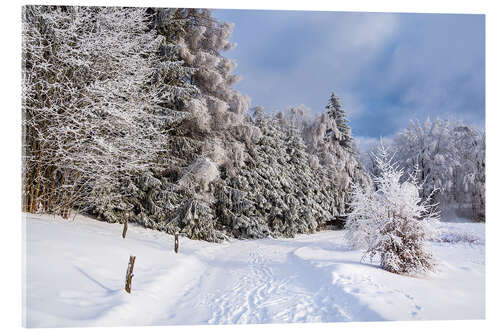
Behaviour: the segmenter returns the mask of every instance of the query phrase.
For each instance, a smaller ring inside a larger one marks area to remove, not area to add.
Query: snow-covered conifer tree
[[[351,133],[351,129],[349,125],[346,116],[339,99],[333,91],[326,107],[327,114],[331,120],[331,125],[327,131],[327,136],[332,140],[339,141],[342,146],[349,149],[353,149],[353,141]]]
[[[201,90],[201,104],[197,106],[198,109],[202,108],[198,114],[202,117],[207,118],[212,129],[217,130],[223,130],[231,126],[239,124],[245,116],[250,102],[249,98],[232,89],[233,85],[239,81],[240,77],[231,73],[236,68],[236,62],[221,55],[223,51],[230,50],[234,45],[228,41],[232,32],[233,24],[221,22],[212,17],[210,9],[176,9],[176,16],[188,19],[188,23],[176,42],[179,47],[179,54],[184,63],[195,70],[190,81]]]
[[[179,42],[181,37],[185,35],[187,27],[190,25],[189,18],[184,15],[182,10],[174,8],[157,8],[153,9],[149,9],[154,26],[158,34],[164,37],[159,50],[160,60],[159,69],[157,73],[157,86],[162,93],[161,98],[161,105],[174,110],[178,112],[186,111],[187,104],[191,99],[200,94],[200,90],[192,82],[192,77],[195,73],[197,69],[186,65],[185,61],[181,59],[179,52],[180,48]],[[177,122],[182,119],[178,117],[174,119]]]

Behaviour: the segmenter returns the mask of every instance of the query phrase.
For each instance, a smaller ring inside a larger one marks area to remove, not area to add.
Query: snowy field
[[[360,262],[361,252],[347,249],[343,237],[344,231],[327,231],[291,239],[233,240],[222,245],[180,238],[180,253],[174,254],[172,235],[130,225],[126,239],[121,239],[122,225],[104,223],[78,216],[74,221],[63,221],[54,217],[25,215],[25,260],[23,307],[24,324],[28,327],[108,326],[139,325],[276,323],[456,319],[485,319],[485,267],[484,224],[470,223],[440,223],[437,227],[439,232],[429,244],[438,262],[437,271],[420,277],[400,276],[383,271],[374,263]],[[123,290],[126,270],[130,253],[137,256],[130,295]]]

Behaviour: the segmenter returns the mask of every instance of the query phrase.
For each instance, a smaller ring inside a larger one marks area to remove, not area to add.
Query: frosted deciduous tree
[[[484,220],[485,194],[485,145],[484,134],[470,126],[457,122],[448,121],[437,118],[432,122],[429,118],[423,123],[416,121],[411,121],[408,127],[396,135],[389,149],[393,152],[395,161],[408,172],[417,164],[419,168],[419,178],[422,183],[422,195],[428,196],[433,192],[433,201],[442,205],[441,209],[446,210],[448,206],[454,207],[458,205],[465,209],[470,211],[469,216],[479,220]],[[438,192],[433,190],[439,188]]]
[[[433,268],[434,264],[431,253],[425,248],[425,241],[429,236],[429,226],[431,219],[436,218],[438,214],[433,211],[430,196],[424,198],[420,197],[419,192],[421,186],[415,174],[409,174],[406,180],[403,180],[403,170],[389,158],[387,150],[382,145],[379,156],[375,157],[377,165],[380,170],[380,175],[375,177],[374,181],[377,185],[378,189],[369,188],[363,189],[355,185],[351,204],[352,210],[348,216],[346,224],[346,239],[351,246],[363,248],[372,260],[376,256],[380,256],[380,264],[383,269],[399,274],[424,272]]]
[[[161,126],[166,116],[164,110],[158,107],[159,95],[153,83],[153,77],[158,67],[157,49],[163,40],[147,27],[147,16],[145,10],[140,8],[29,6],[23,8],[23,62],[24,192],[24,210],[31,212],[43,211],[67,216],[69,209],[74,206],[85,208],[94,205],[112,205],[123,182],[151,164],[167,138]]]
[[[148,16],[145,8],[120,8],[106,7],[99,10],[92,18],[96,23],[89,27],[88,36],[83,36],[82,40],[88,45],[95,43],[91,56],[95,72],[106,73],[104,79],[98,79],[89,87],[90,95],[87,111],[90,119],[99,124],[98,130],[91,133],[99,138],[100,150],[107,159],[104,164],[110,168],[106,172],[108,178],[93,186],[91,194],[87,197],[92,199],[97,211],[107,212],[110,206],[125,210],[120,199],[123,192],[122,188],[132,182],[139,172],[145,172],[158,165],[158,153],[163,152],[168,144],[165,125],[174,115],[172,110],[161,106],[161,103],[171,99],[172,92],[167,89],[161,80],[155,80],[163,65],[157,52],[165,39],[148,26]]]
[[[455,176],[456,189],[454,195],[455,202],[461,204],[470,205],[472,217],[480,221],[485,221],[485,182],[486,178],[485,171],[485,134],[477,130],[470,126],[462,126],[454,127],[455,136],[454,141],[459,150],[460,162],[460,166],[456,168],[454,178]]]

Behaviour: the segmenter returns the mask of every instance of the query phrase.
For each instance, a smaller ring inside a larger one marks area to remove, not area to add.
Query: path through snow
[[[347,249],[344,244],[342,231],[331,231],[299,236],[294,239],[233,240],[220,245],[181,238],[180,254],[173,253],[173,236],[131,225],[126,239],[121,239],[121,226],[103,223],[80,216],[72,223],[53,218],[28,215],[25,222],[26,236],[25,324],[30,327],[198,324],[276,323],[440,319],[484,319],[484,225],[467,223],[455,224],[441,224],[441,230],[461,230],[473,235],[479,240],[475,243],[429,243],[440,265],[437,272],[419,278],[395,275],[384,271],[374,264],[360,262],[361,252]],[[122,291],[129,253],[137,256],[131,295]]]

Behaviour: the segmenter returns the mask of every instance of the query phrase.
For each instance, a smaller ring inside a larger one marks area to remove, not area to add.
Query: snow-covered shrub
[[[450,243],[461,243],[476,244],[480,243],[480,240],[477,236],[464,231],[449,231],[447,232],[438,232],[436,236],[430,240],[437,242]]]
[[[380,157],[375,157],[376,164],[380,171],[380,175],[373,178],[378,190],[369,189],[365,190],[355,186],[351,205],[352,210],[347,219],[346,226],[346,238],[349,244],[363,248],[372,260],[376,255],[380,255],[380,264],[383,269],[398,274],[423,272],[432,269],[434,265],[432,255],[425,247],[425,240],[429,238],[428,220],[436,217],[436,213],[431,213],[434,205],[430,204],[431,195],[423,199],[418,195],[421,187],[414,174],[408,175],[407,180],[402,182],[403,172],[389,157],[383,145],[380,150]]]
[[[463,243],[472,245],[479,244],[484,244],[484,239],[472,229],[463,227],[469,224],[467,223],[463,224],[459,223],[455,223],[452,225],[446,222],[433,221],[433,231],[430,238],[431,241],[441,243]]]

